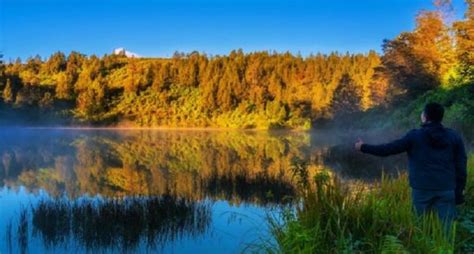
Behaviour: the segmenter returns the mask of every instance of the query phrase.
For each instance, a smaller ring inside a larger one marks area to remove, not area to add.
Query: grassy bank
[[[446,234],[441,224],[435,216],[428,216],[421,218],[414,215],[411,204],[411,195],[406,174],[401,174],[398,178],[392,179],[383,177],[379,184],[369,189],[359,186],[348,186],[324,173],[319,174],[314,180],[314,184],[304,184],[301,189],[302,203],[295,211],[285,211],[282,223],[271,219],[272,232],[277,244],[264,246],[267,253],[463,253],[473,251],[474,224],[472,223],[474,216],[474,175],[474,155],[470,155],[469,168],[470,174],[466,194],[467,203],[460,208],[460,218],[453,226],[450,234]]]

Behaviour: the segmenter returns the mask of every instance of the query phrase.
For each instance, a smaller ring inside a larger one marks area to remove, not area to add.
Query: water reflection
[[[133,195],[162,195],[168,193],[194,200],[198,200],[206,198],[230,200],[237,203],[244,201],[261,203],[276,202],[294,194],[291,172],[289,170],[291,159],[296,156],[307,157],[302,151],[307,144],[306,135],[279,136],[199,132],[190,134],[175,132],[165,132],[113,133],[108,132],[80,133],[61,132],[49,133],[48,140],[38,140],[34,133],[27,133],[20,139],[7,140],[8,146],[0,146],[0,153],[2,160],[0,167],[0,178],[8,186],[25,186],[31,190],[44,189],[53,196],[60,196],[65,192],[72,197],[78,197],[85,193],[92,195],[99,194],[110,197]]]
[[[276,200],[281,200],[284,196],[293,194],[291,167],[292,159],[297,158],[306,161],[315,168],[329,167],[344,170],[346,177],[377,177],[383,167],[388,170],[401,163],[392,163],[399,160],[381,160],[355,153],[347,146],[320,144],[311,141],[309,133],[293,133],[282,135],[234,132],[182,132],[148,131],[122,132],[100,131],[52,131],[31,130],[11,135],[1,135],[0,152],[0,180],[7,186],[26,186],[29,190],[45,189],[52,195],[61,195],[65,192],[74,198],[85,193],[93,195],[98,194],[107,196],[146,195],[160,195],[171,192],[176,195],[196,200],[208,197],[230,199],[236,201],[267,202],[268,192],[272,194]]]
[[[47,246],[55,246],[59,244],[64,244],[72,237],[88,250],[115,249],[126,250],[135,249],[142,240],[150,247],[160,246],[167,242],[176,240],[186,235],[193,236],[203,234],[210,223],[210,206],[206,203],[198,203],[167,195],[162,197],[153,197],[110,199],[80,199],[72,201],[62,199],[42,200],[32,208],[32,217],[33,233],[41,236]]]
[[[16,223],[3,223],[7,246],[16,245],[19,252],[27,252],[34,240],[28,239],[30,230],[33,237],[39,237],[46,248],[72,244],[86,250],[139,249],[145,244],[150,250],[184,238],[192,239],[204,235],[211,227],[216,208],[211,204],[225,200],[225,210],[235,206],[244,211],[250,210],[249,204],[263,211],[276,205],[289,204],[296,198],[299,180],[293,169],[304,164],[306,181],[323,168],[330,168],[342,178],[369,181],[380,177],[382,167],[387,171],[398,170],[404,161],[398,158],[381,160],[355,153],[348,145],[340,145],[342,140],[332,140],[330,135],[318,135],[303,132],[273,133],[213,131],[144,131],[52,130],[30,129],[26,130],[3,130],[0,134],[0,184],[13,191],[25,187],[30,196],[39,196],[43,192],[47,193],[47,198],[28,205],[20,213]]]
[[[384,158],[377,157],[366,154],[357,153],[353,151],[352,144],[348,145],[336,145],[332,146],[328,149],[323,157],[323,163],[328,168],[332,169],[340,178],[347,179],[355,179],[364,180],[369,182],[374,181],[378,181],[383,173],[387,175],[392,175],[404,170],[405,170],[407,163],[406,155],[402,154],[390,157]]]
[[[37,203],[27,208],[22,209],[17,222],[11,221],[7,224],[6,233],[7,247],[11,252],[13,239],[17,240],[20,253],[26,253],[28,249],[28,242],[30,222],[27,216],[31,215],[32,236],[40,236],[47,249],[61,245],[66,247],[73,240],[86,251],[115,250],[128,251],[136,249],[140,243],[146,243],[148,249],[158,249],[168,243],[187,237],[196,237],[204,234],[210,225],[211,219],[210,204],[206,202],[197,202],[166,195],[161,197],[140,197],[107,199],[99,198],[83,198],[75,200],[70,200],[66,198],[43,198]],[[12,230],[12,224],[17,226],[16,234]]]

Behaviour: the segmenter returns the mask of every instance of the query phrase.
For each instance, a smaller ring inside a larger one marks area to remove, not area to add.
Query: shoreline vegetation
[[[468,165],[469,176],[466,191],[466,204],[459,207],[459,217],[448,233],[437,217],[432,214],[427,216],[420,217],[416,216],[412,207],[410,190],[406,172],[394,178],[382,176],[381,181],[370,188],[349,187],[336,178],[330,176],[324,172],[316,175],[312,181],[306,180],[300,187],[301,203],[296,208],[282,211],[283,221],[268,218],[274,240],[265,242],[257,247],[267,253],[470,253],[474,251],[474,228],[473,223],[474,215],[473,211],[474,207],[474,154],[470,154]],[[296,165],[296,175],[302,176],[307,169],[305,165]]]
[[[274,132],[287,131],[292,132],[309,131],[312,129],[264,129],[238,129],[234,128],[214,127],[182,127],[164,126],[148,127],[132,126],[128,127],[118,126],[7,126],[3,128],[8,128],[13,127],[25,129],[39,129],[78,130],[159,130],[168,131],[166,130],[175,131],[226,131],[249,132],[269,131]]]

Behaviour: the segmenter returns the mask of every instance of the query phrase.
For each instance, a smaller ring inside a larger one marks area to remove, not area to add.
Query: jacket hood
[[[441,123],[426,123],[422,125],[422,129],[427,133],[430,143],[431,146],[436,149],[442,149],[448,146],[449,144],[449,139],[448,132]]]

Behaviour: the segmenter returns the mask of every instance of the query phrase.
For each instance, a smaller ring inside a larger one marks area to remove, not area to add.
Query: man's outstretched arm
[[[356,145],[356,149],[360,150],[361,152],[383,157],[396,154],[402,153],[408,151],[410,147],[410,142],[409,133],[402,138],[389,143],[378,145],[373,145],[365,144],[361,141],[357,142]]]

